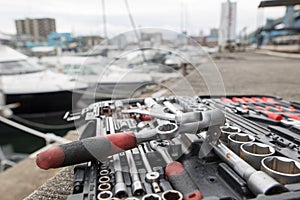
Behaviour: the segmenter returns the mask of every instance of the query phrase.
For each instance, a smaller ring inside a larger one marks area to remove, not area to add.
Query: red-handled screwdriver
[[[98,159],[99,160],[105,160],[108,156],[133,148],[137,145],[137,141],[134,133],[130,132],[128,133],[120,133],[112,135],[102,136],[98,137],[94,137],[72,142],[55,147],[53,147],[38,154],[36,159],[36,163],[40,168],[45,169],[55,168],[67,166],[90,161]]]
[[[256,106],[255,108],[248,106],[248,109],[253,111],[257,113],[265,116],[269,118],[270,119],[277,121],[278,121],[282,120],[282,116],[273,112],[267,111],[265,111],[262,107]]]

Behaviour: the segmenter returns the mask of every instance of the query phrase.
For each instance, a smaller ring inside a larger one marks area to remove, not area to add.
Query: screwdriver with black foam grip
[[[90,161],[95,160],[105,160],[109,156],[135,147],[139,144],[143,142],[152,140],[157,138],[157,134],[155,129],[148,130],[137,132],[124,132],[115,134],[111,134],[104,136],[100,136],[88,138],[77,141],[72,142],[55,147],[51,147],[50,149],[44,151],[37,155],[36,163],[40,168],[44,169],[57,168],[76,164]]]

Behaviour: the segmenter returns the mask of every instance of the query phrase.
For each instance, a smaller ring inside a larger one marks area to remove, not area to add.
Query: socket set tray
[[[194,97],[171,97],[136,99],[95,102],[79,112],[65,114],[66,120],[84,122],[84,130],[80,139],[91,156],[83,159],[78,158],[86,156],[79,152],[76,158],[63,166],[74,165],[74,181],[72,194],[68,196],[68,200],[91,200],[113,199],[142,200],[212,199],[232,200],[239,199],[300,199],[300,118],[300,105],[295,102],[288,102],[277,97],[253,96],[211,97],[206,96]],[[94,146],[95,142],[83,142],[92,138],[103,138],[104,136],[115,148],[106,148],[107,143],[100,143]],[[128,134],[135,139],[127,138]]]

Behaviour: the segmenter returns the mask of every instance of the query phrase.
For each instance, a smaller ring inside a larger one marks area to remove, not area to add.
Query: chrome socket
[[[148,194],[144,196],[143,196],[142,200],[161,200],[161,197],[159,195],[155,194]]]
[[[105,164],[101,164],[103,165],[100,165],[100,170],[102,171],[103,170],[107,170],[108,168],[109,167]]]
[[[100,192],[97,196],[97,199],[100,200],[111,200],[112,196],[113,198],[113,193],[110,191],[104,191]]]
[[[118,182],[117,184],[116,182],[114,189],[115,187],[115,196],[121,199],[126,198],[128,195],[126,184],[123,182]]]
[[[264,172],[262,171],[255,171],[255,172],[251,174],[247,180],[247,184],[250,190],[256,195],[260,194],[264,194],[268,195],[277,194],[287,191],[287,189],[285,188],[279,183],[270,176]]]
[[[237,174],[238,174],[246,181],[249,188],[251,192],[256,195],[261,194],[277,194],[287,190],[282,185],[270,176],[264,172],[262,171],[257,171],[249,164],[242,159],[223,144],[219,143],[218,145],[214,146],[215,153],[225,162],[231,167],[232,167]]]
[[[271,146],[266,144],[254,142],[250,143],[245,143],[241,145],[240,150],[240,154],[241,158],[242,158],[256,169],[259,170],[260,170],[261,164],[261,160],[266,157],[273,155],[275,153],[275,149]]]
[[[221,137],[223,140],[224,141],[227,143],[228,141],[228,136],[232,134],[240,133],[241,131],[241,129],[237,127],[233,126],[222,126],[220,127],[221,133]]]
[[[107,170],[101,170],[100,172],[100,176],[108,176],[109,175],[109,171]]]
[[[255,140],[256,139],[252,136],[247,134],[241,133],[237,133],[228,136],[228,145],[231,150],[238,155],[240,155],[240,147],[242,144],[254,142]]]
[[[158,183],[160,175],[158,172],[148,172],[146,175],[145,179],[146,181],[147,182],[151,184],[153,189],[155,193],[157,193],[161,192],[161,191],[160,187]]]
[[[159,173],[154,171],[155,172],[151,172],[147,173],[145,178],[148,183],[152,183],[158,181],[160,176],[160,174]]]
[[[183,198],[183,196],[179,191],[175,190],[168,190],[162,193],[162,199],[165,200],[182,200]]]
[[[133,195],[136,196],[140,196],[146,193],[145,192],[145,191],[141,182],[140,181],[136,181],[132,183],[132,187]]]
[[[99,183],[109,183],[111,179],[110,178],[109,176],[103,176],[99,178]]]
[[[286,158],[287,157],[274,156],[270,156],[265,158],[261,161],[261,169],[278,181],[283,185],[287,184],[300,182],[300,163],[292,159]]]
[[[102,183],[98,186],[98,190],[101,191],[107,191],[111,190],[111,185],[108,183]]]

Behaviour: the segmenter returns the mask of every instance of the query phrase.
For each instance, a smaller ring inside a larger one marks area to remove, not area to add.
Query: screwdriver
[[[279,121],[283,119],[281,115],[274,113],[275,112],[266,111],[261,107],[257,106],[254,108],[250,106],[246,106],[247,109],[248,107],[248,109],[264,116],[268,117],[270,119],[277,121]]]
[[[76,164],[98,159],[100,161],[111,155],[130,149],[131,149],[137,145],[137,140],[135,135],[132,131],[128,133],[121,133],[104,136],[93,137],[80,140],[64,144],[56,147],[52,147],[38,154],[36,160],[36,164],[42,169],[57,168]]]
[[[289,113],[283,112],[278,109],[268,106],[266,106],[265,109],[272,112],[280,114],[287,118],[291,118],[296,120],[300,120],[300,116],[296,115],[292,113]]]

